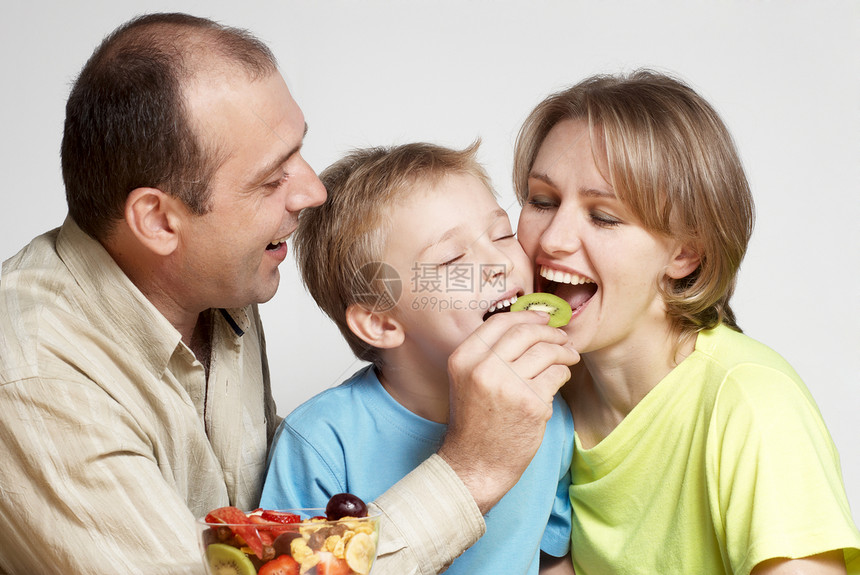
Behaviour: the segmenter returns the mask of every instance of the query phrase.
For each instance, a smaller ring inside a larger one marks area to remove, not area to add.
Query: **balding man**
[[[248,33],[183,14],[153,14],[130,21],[105,39],[84,67],[69,96],[62,147],[62,168],[70,214],[62,226],[37,238],[3,265],[0,295],[0,570],[7,573],[146,574],[203,573],[193,519],[219,506],[257,507],[268,446],[279,421],[271,395],[263,333],[257,306],[275,295],[286,245],[301,210],[325,201],[325,189],[300,153],[307,122],[288,89],[268,48]],[[451,360],[451,378],[458,398],[447,439],[438,452],[374,503],[384,516],[377,574],[437,573],[483,534],[483,516],[516,481],[540,443],[547,412],[543,396],[554,393],[567,377],[559,367],[575,361],[574,352],[494,322]],[[522,383],[510,363],[492,348],[501,344],[508,350],[531,351],[529,370],[550,372],[531,402],[505,390]],[[515,411],[519,427],[497,424],[503,414],[508,422]]]

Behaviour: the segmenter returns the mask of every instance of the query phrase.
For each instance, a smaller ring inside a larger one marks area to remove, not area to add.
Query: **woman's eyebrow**
[[[528,179],[535,179],[544,182],[552,187],[557,188],[558,187],[549,175],[541,172],[533,172],[529,172]]]
[[[605,189],[590,187],[578,189],[578,193],[580,196],[597,198],[610,198],[615,199],[617,196],[612,189]],[[531,172],[529,175],[529,179],[534,179],[545,183],[555,189],[559,189],[558,185],[549,175],[538,172]]]

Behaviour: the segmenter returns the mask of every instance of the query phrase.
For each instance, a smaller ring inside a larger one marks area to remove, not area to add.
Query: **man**
[[[307,125],[266,47],[246,33],[182,14],[158,14],[135,19],[108,36],[84,67],[69,96],[61,159],[70,215],[61,227],[39,237],[4,264],[0,284],[0,443],[5,458],[0,470],[0,570],[10,573],[202,573],[193,519],[223,504],[252,509],[257,505],[269,441],[278,421],[270,391],[263,333],[256,305],[274,296],[288,239],[301,209],[324,202],[326,192],[300,151]],[[541,319],[508,316],[490,320],[451,357],[451,383],[455,390],[449,435],[438,452],[374,503],[385,517],[376,574],[437,573],[482,535],[485,514],[516,481],[540,443],[553,396],[577,358],[560,333],[541,324]]]

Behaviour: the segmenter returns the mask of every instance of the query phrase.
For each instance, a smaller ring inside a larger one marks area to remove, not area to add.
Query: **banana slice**
[[[365,533],[356,533],[347,543],[344,556],[349,567],[356,573],[360,575],[367,575],[370,571],[376,550],[376,546],[372,537]]]

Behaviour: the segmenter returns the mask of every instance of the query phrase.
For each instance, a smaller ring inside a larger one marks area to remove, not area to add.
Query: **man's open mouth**
[[[266,250],[276,250],[280,248],[288,239],[289,235],[288,235],[281,238],[274,241],[275,242],[270,242],[266,248]]]

